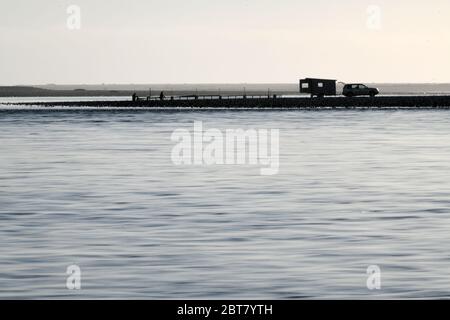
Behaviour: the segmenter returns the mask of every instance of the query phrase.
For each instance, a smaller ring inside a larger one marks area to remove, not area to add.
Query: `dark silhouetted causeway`
[[[284,98],[262,97],[217,97],[179,98],[169,98],[165,100],[149,100],[143,99],[139,101],[105,101],[76,101],[21,103],[19,105],[29,105],[51,107],[88,107],[151,108],[192,108],[209,109],[213,108],[222,109],[312,109],[335,108],[351,109],[356,108],[375,108],[379,109],[402,108],[421,108],[450,109],[450,96],[392,96],[364,97],[354,97],[350,98],[344,97],[306,98],[282,97]]]

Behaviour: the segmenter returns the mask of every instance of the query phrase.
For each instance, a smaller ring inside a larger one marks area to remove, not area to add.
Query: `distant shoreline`
[[[53,90],[30,87],[0,87],[0,97],[98,97],[102,96],[107,97],[131,97],[134,92],[139,96],[148,96],[151,91],[152,96],[158,96],[162,90],[167,96],[171,95],[175,96],[190,95],[196,94],[199,95],[210,95],[214,94],[231,95],[239,95],[244,93],[251,95],[263,95],[268,93],[280,95],[291,94],[298,94],[297,90],[248,90],[236,90],[231,89],[219,90],[212,89],[188,90],[181,90],[177,89],[173,90],[163,88],[152,90],[88,90],[84,89],[64,90]]]
[[[141,97],[154,96],[158,96],[163,90],[166,96],[201,95],[261,95],[299,95],[299,87],[298,83],[292,83],[282,84],[278,83],[272,84],[267,84],[185,84],[131,85],[54,85],[32,86],[0,86],[0,97],[130,97],[134,93]],[[450,84],[434,84],[430,83],[416,84],[412,84],[366,83],[371,86],[378,87],[382,94],[395,95],[434,95],[450,94]],[[338,86],[338,93],[342,89],[341,82]]]
[[[131,96],[135,92],[138,96],[159,95],[162,90],[167,96],[172,95],[176,96],[197,94],[202,95],[220,94],[227,95],[234,95],[246,93],[256,95],[260,95],[269,93],[281,95],[298,93],[298,84],[197,84],[160,84],[156,85],[54,85],[32,86],[0,86],[0,97],[71,97],[126,96]]]

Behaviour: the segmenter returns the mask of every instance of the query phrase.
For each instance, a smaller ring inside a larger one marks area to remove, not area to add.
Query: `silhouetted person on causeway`
[[[165,96],[163,91],[161,91],[160,95],[160,99],[161,101],[165,99]]]

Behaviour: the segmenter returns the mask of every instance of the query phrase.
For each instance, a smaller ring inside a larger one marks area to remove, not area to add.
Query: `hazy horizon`
[[[216,94],[233,95],[240,94],[244,92],[251,95],[267,95],[269,91],[274,94],[285,95],[299,95],[299,83],[293,83],[227,83],[191,84],[185,83],[183,84],[89,84],[59,85],[55,84],[28,86],[0,86],[0,96],[5,97],[12,97],[16,96],[21,97],[64,95],[74,96],[99,96],[103,92],[108,95],[115,94],[122,96],[132,94],[129,92],[136,92],[142,96],[151,92],[155,94],[163,91],[170,95],[179,95],[196,93],[201,95]],[[450,94],[450,83],[434,84],[428,83],[410,84],[366,83],[369,86],[378,88],[382,95],[411,95]],[[337,87],[338,93],[342,92],[343,84],[338,82]]]
[[[285,83],[295,83],[299,78],[308,77],[334,78],[346,82],[391,83],[450,83],[450,66],[448,59],[450,43],[444,39],[450,30],[450,2],[442,0],[435,0],[432,5],[421,1],[353,0],[340,1],[322,0],[311,2],[287,0],[276,3],[266,0],[232,0],[220,3],[203,0],[184,1],[174,0],[161,1],[77,0],[43,0],[38,2],[3,0],[0,5],[0,33],[2,49],[0,53],[0,85],[51,84],[112,84]]]
[[[183,83],[132,83],[63,83],[40,83],[32,84],[22,83],[5,85],[0,83],[0,87],[34,87],[38,88],[53,87],[97,87],[120,86],[146,86],[144,87],[153,86],[225,86],[239,86],[243,85],[258,86],[272,85],[279,86],[298,86],[298,81],[296,82],[228,82],[230,83],[222,82],[211,82],[197,83],[193,82],[191,83],[187,82]],[[450,85],[450,82],[377,82],[357,81],[356,83],[362,83],[370,85],[386,85],[411,86],[424,85],[428,86],[439,85]],[[342,82],[338,82],[338,86],[342,84]]]

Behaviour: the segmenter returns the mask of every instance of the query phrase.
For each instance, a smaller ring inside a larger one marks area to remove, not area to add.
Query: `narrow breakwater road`
[[[219,109],[300,109],[333,108],[377,108],[381,109],[392,108],[405,108],[446,109],[450,108],[450,96],[446,95],[424,96],[389,96],[367,97],[354,97],[350,98],[346,97],[304,98],[296,98],[284,97],[280,98],[224,97],[221,98],[208,96],[195,98],[177,98],[161,100],[117,101],[66,101],[34,102],[20,103],[20,105],[31,106],[54,107],[107,107],[130,108],[180,108]],[[19,105],[16,103],[12,103],[8,105]]]

